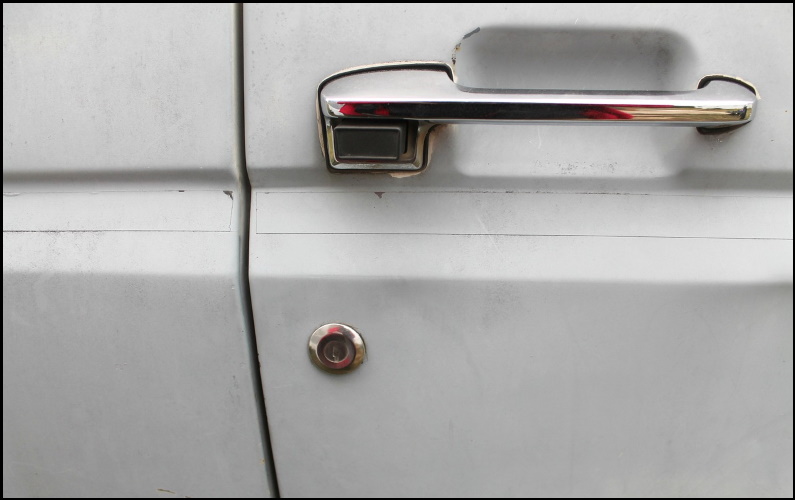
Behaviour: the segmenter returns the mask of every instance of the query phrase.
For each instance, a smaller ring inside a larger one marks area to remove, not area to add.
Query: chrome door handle
[[[592,91],[475,89],[456,84],[453,69],[446,64],[435,62],[412,62],[383,64],[356,68],[331,75],[320,84],[318,90],[318,123],[321,142],[329,169],[336,172],[385,172],[422,170],[427,164],[427,138],[434,125],[449,123],[509,123],[694,126],[703,132],[723,131],[743,125],[751,120],[758,95],[753,85],[738,78],[712,74],[701,79],[696,91]]]

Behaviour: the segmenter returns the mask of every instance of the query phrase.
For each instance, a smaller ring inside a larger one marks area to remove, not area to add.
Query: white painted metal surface
[[[475,192],[257,192],[255,225],[257,234],[428,234],[495,235],[617,236],[758,239],[792,239],[793,201],[791,197],[762,197],[659,195]],[[340,213],[353,214],[348,217],[339,217]],[[731,218],[724,217],[726,213],[734,214]]]
[[[232,230],[232,219],[234,203],[232,191],[174,191],[118,191],[43,193],[6,193],[3,200],[4,232],[57,231],[153,231],[228,232]]]
[[[100,230],[87,232],[4,232],[3,243],[3,377],[4,387],[3,480],[4,496],[164,496],[237,495],[256,496],[268,493],[235,273],[237,234],[229,232],[137,232]]]
[[[455,495],[566,496],[792,495],[792,6],[606,5],[356,5],[292,6],[270,4],[245,7],[246,154],[253,186],[251,260],[252,295],[275,460],[282,494],[289,496]],[[314,104],[316,86],[325,76],[348,67],[398,60],[454,61],[462,85],[487,88],[692,89],[700,75],[718,72],[740,75],[757,85],[763,97],[753,123],[728,135],[702,136],[692,130],[495,126],[446,126],[432,141],[432,169],[414,177],[328,174],[318,146]],[[327,321],[351,324],[363,335],[368,357],[356,373],[331,377],[312,366],[305,353],[308,334]]]
[[[3,107],[4,111],[3,142],[4,175],[8,178],[44,171],[54,177],[84,172],[102,175],[125,172],[142,179],[144,172],[161,178],[171,175],[181,180],[206,177],[230,179],[229,163],[232,155],[233,133],[231,51],[231,15],[227,7],[218,5],[192,9],[177,5],[148,6],[103,4],[76,8],[66,5],[4,5]]]
[[[792,164],[792,5],[616,5],[262,5],[245,6],[245,155],[254,190],[250,211],[252,300],[280,492],[286,496],[567,496],[792,496]],[[253,349],[246,313],[246,278],[240,261],[245,201],[232,11],[229,6],[4,5],[3,148],[3,496],[271,496],[279,491],[269,479]],[[419,176],[330,175],[319,149],[314,98],[320,80],[346,67],[406,59],[449,61],[464,86],[489,88],[676,90],[692,88],[704,73],[729,73],[751,80],[763,94],[752,124],[729,134],[703,137],[691,130],[451,125],[434,132],[431,169]],[[306,353],[310,332],[329,321],[351,324],[368,345],[366,362],[350,375],[332,376],[313,367]]]
[[[641,238],[388,235],[267,235],[252,260],[252,274],[268,276],[268,285],[253,288],[258,332],[267,343],[262,354],[271,433],[281,491],[288,496],[374,496],[387,492],[402,496],[661,496],[784,495],[791,486],[792,292],[791,241]],[[368,357],[356,372],[341,377],[320,372],[307,361],[305,341],[320,317],[354,324],[367,343]],[[311,471],[320,481],[303,480]]]
[[[236,180],[233,78],[233,19],[231,6],[5,5],[3,12],[3,496],[271,496],[257,395],[240,278],[240,193]]]

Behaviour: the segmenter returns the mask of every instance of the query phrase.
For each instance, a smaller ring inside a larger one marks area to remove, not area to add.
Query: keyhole
[[[332,340],[327,343],[323,350],[324,355],[330,362],[338,363],[345,359],[348,355],[348,346],[343,340]]]
[[[340,374],[350,372],[361,364],[364,359],[365,349],[364,342],[358,332],[348,325],[336,323],[331,323],[322,326],[315,330],[309,340],[309,355],[312,362],[321,369],[328,372]]]

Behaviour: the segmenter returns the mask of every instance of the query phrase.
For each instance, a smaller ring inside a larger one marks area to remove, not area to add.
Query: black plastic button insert
[[[340,160],[397,160],[407,149],[407,126],[405,122],[384,122],[358,121],[352,120],[341,123],[334,127],[334,142],[335,156]]]

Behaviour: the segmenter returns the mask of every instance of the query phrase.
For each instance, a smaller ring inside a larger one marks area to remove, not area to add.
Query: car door
[[[246,163],[252,186],[249,262],[252,304],[279,491],[286,496],[697,496],[792,495],[792,5],[402,5],[245,5],[243,38]],[[430,136],[430,165],[420,174],[329,173],[317,134],[317,85],[332,73],[355,66],[405,60],[440,61],[453,66],[459,85],[482,89],[691,90],[704,74],[729,74],[754,82],[762,97],[752,123],[728,132],[704,136],[692,128],[466,124],[440,127]],[[329,322],[351,325],[367,345],[365,362],[353,372],[336,376],[311,365],[306,344],[313,331]]]
[[[61,5],[3,4],[3,496],[271,496],[276,490],[270,481],[267,440],[243,263],[247,192],[238,129],[240,109],[236,85],[237,18],[229,5]]]

